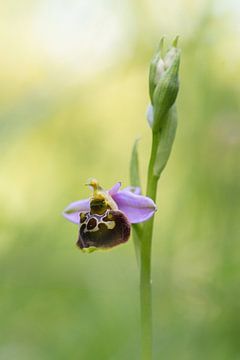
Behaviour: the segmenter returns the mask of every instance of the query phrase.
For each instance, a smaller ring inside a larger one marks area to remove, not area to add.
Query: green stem
[[[142,228],[142,224],[136,223],[137,224],[132,224],[133,233],[133,237],[135,252],[137,263],[137,264],[140,269],[140,248],[141,244]]]
[[[153,217],[145,223],[143,229],[141,241],[141,258],[140,281],[140,288],[141,322],[141,326],[142,360],[152,360],[152,302],[151,279],[151,248],[153,229],[154,217]],[[146,195],[150,197],[155,203],[156,199],[158,178],[154,174],[154,167],[157,151],[159,140],[159,133],[153,133],[151,155],[148,170],[147,191]]]

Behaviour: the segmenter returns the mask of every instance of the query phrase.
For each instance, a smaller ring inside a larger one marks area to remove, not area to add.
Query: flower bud
[[[163,41],[161,41],[161,51],[159,50],[152,60],[150,67],[149,83],[150,95],[151,102],[153,106],[153,111],[154,117],[153,121],[152,128],[154,132],[158,132],[162,127],[164,123],[165,117],[167,113],[174,103],[176,99],[178,92],[179,86],[178,75],[180,60],[180,50],[176,47],[177,43],[177,37],[172,46],[163,58],[161,58],[162,49],[162,45]]]
[[[149,72],[149,90],[151,102],[153,105],[153,99],[154,91],[161,76],[164,72],[165,68],[165,65],[163,59],[161,58],[162,54],[164,39],[163,37],[160,42],[159,46],[155,55],[154,55],[152,60],[151,60]]]
[[[147,119],[148,122],[150,127],[152,128],[153,126],[154,116],[153,107],[150,103],[149,106],[148,106],[146,115]]]
[[[154,167],[154,175],[159,178],[168,161],[172,148],[175,137],[177,126],[177,118],[176,105],[174,105],[167,114],[166,116],[166,120],[165,125],[162,130],[160,136],[160,140],[158,146],[155,162]]]

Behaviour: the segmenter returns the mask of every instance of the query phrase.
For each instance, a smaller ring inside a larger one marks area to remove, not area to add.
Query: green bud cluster
[[[164,55],[163,47],[164,43],[164,39],[161,40],[157,51],[152,60],[150,65],[149,78],[149,92],[151,103],[148,108],[147,117],[154,136],[153,168],[152,169],[153,175],[157,178],[159,178],[168,161],[176,134],[177,124],[176,100],[179,88],[179,81],[178,76],[180,61],[180,50],[177,46],[178,36],[173,42],[169,50]]]
[[[177,47],[178,38],[176,38],[173,43],[171,47],[164,56],[163,49],[164,39],[161,40],[159,47],[155,55],[152,60],[150,65],[149,78],[149,89],[151,104],[153,108],[153,117],[152,128],[153,132],[159,132],[162,128],[166,119],[166,115],[176,100],[179,88],[178,74],[179,70],[180,58],[180,51]]]

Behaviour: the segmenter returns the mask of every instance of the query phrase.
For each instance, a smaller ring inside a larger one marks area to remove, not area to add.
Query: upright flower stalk
[[[163,49],[163,38],[161,41],[158,50],[153,58],[150,66],[149,81],[149,90],[151,103],[149,106],[147,114],[148,121],[152,131],[152,143],[150,159],[148,167],[147,184],[146,195],[156,203],[158,181],[170,155],[175,136],[177,126],[176,101],[179,87],[178,76],[180,57],[180,51],[177,47],[178,38],[176,38],[171,47],[164,56]],[[152,360],[152,301],[151,278],[151,253],[154,217],[151,217],[138,231],[134,230],[134,242],[136,249],[136,253],[140,254],[138,259],[140,264],[140,295],[141,317],[141,334],[142,360]],[[132,158],[130,170],[130,176],[132,185],[139,183],[138,162],[136,143],[135,143],[132,154]]]
[[[85,253],[91,253],[97,250],[106,250],[127,242],[132,230],[137,260],[140,270],[140,292],[142,360],[152,360],[152,305],[151,282],[151,251],[154,219],[154,215],[157,209],[155,204],[156,200],[158,181],[170,155],[175,136],[177,125],[176,100],[179,88],[178,77],[180,58],[180,51],[177,46],[177,37],[168,51],[164,52],[164,40],[161,40],[159,47],[150,64],[149,83],[150,104],[147,113],[147,119],[152,132],[152,143],[150,160],[148,167],[146,196],[141,194],[141,185],[139,173],[138,150],[138,140],[134,143],[130,166],[130,186],[121,190],[121,182],[116,183],[111,189],[105,190],[96,179],[90,179],[87,184],[92,189],[92,195],[88,198],[72,202],[64,209],[63,214],[65,218],[78,226],[77,246]]]

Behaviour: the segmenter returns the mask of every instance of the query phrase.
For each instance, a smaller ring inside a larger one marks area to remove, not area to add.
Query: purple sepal
[[[117,204],[119,209],[127,216],[128,220],[132,223],[137,223],[145,221],[152,217],[157,209],[155,204],[151,198],[140,195],[137,195],[130,191],[124,190],[119,192],[112,196],[114,200]]]
[[[141,195],[141,188],[139,187],[129,186],[125,188],[121,191],[126,191],[131,192],[137,195]]]
[[[79,216],[80,212],[89,212],[90,210],[90,203],[89,199],[83,199],[85,200],[80,200],[72,203],[67,206],[64,210],[63,212],[63,216],[68,220],[76,224],[79,224],[80,222]]]

